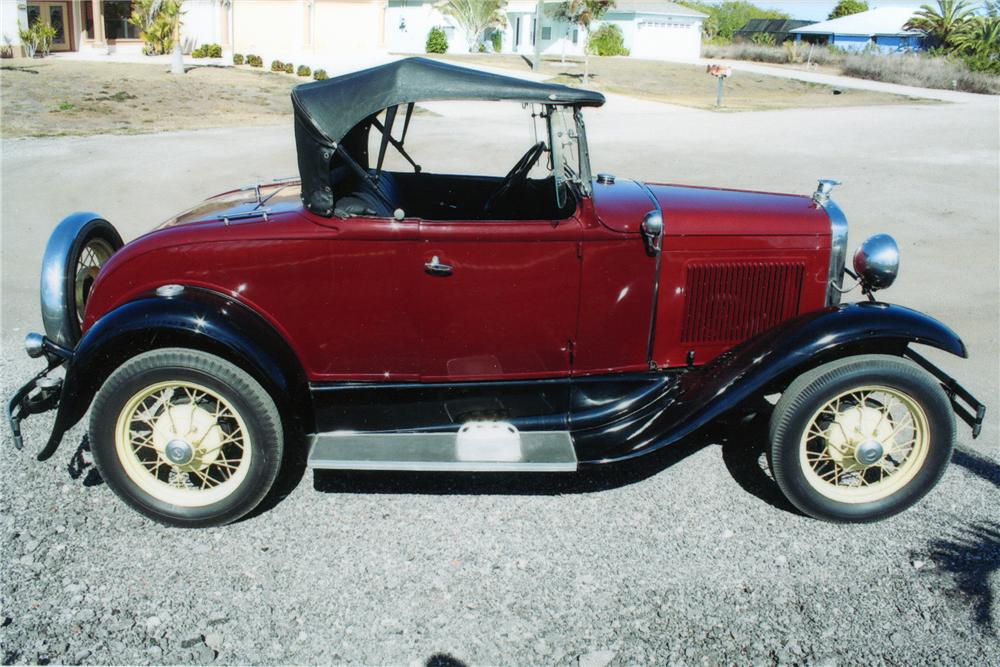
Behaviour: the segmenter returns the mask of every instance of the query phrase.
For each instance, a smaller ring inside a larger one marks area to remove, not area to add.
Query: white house
[[[623,32],[625,45],[632,57],[667,60],[692,60],[700,57],[702,26],[705,15],[673,2],[654,0],[619,0],[614,8],[592,26],[595,31],[603,23],[616,24]],[[553,18],[546,12],[543,17],[540,34],[535,31],[536,0],[510,0],[506,6],[507,25],[501,28],[501,52],[508,53],[533,54],[536,38],[540,39],[542,53],[546,55],[583,55],[587,36],[576,26]],[[419,53],[424,51],[428,33],[434,27],[441,27],[448,38],[450,53],[462,53],[468,50],[465,32],[454,21],[435,8],[436,0],[388,0],[385,16],[385,47],[392,53]],[[559,0],[545,0],[548,9],[557,4]]]
[[[907,29],[903,27],[914,15],[914,8],[887,6],[801,27],[790,31],[796,39],[825,44],[851,51],[860,51],[872,48],[885,53],[919,50],[923,48],[924,37],[921,32]]]

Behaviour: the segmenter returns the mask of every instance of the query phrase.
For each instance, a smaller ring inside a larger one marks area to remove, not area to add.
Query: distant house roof
[[[751,19],[739,30],[735,34],[741,36],[748,36],[759,33],[787,33],[797,28],[803,27],[814,24],[816,22],[803,20],[769,19]]]
[[[902,27],[913,17],[915,12],[913,8],[899,7],[883,7],[798,28],[790,32],[798,34],[831,34],[869,36],[878,35],[911,35],[922,34],[918,31],[907,30]]]
[[[658,14],[699,18],[707,18],[706,14],[674,2],[654,0],[619,0],[609,11],[613,13],[637,13]]]

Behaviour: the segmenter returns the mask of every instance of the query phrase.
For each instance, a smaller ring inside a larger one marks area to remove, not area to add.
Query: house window
[[[547,26],[543,26],[542,31],[542,40],[551,40],[551,27]]]
[[[139,28],[127,22],[132,12],[132,0],[104,0],[102,4],[104,16],[105,35],[106,39],[139,39]]]
[[[574,29],[572,33],[572,43],[577,45],[578,41],[579,31],[578,29]]]

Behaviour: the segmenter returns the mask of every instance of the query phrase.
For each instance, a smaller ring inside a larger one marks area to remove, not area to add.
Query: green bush
[[[263,67],[263,61],[261,57],[257,55],[251,54],[246,55],[246,63],[252,67],[259,68]]]
[[[494,53],[500,53],[502,49],[502,43],[503,33],[500,31],[494,31],[490,37]]]
[[[757,45],[772,46],[776,45],[776,40],[773,34],[759,32],[753,34],[750,39],[752,43]]]
[[[629,55],[629,50],[624,45],[624,39],[622,31],[617,25],[611,24],[604,24],[590,35],[587,46],[589,52],[596,55],[603,56],[610,56]]]
[[[436,27],[432,27],[428,34],[425,49],[426,53],[439,54],[447,53],[448,49],[448,44],[447,37],[443,29]]]
[[[270,70],[273,72],[284,72],[284,63],[279,60],[273,60],[270,66]]]
[[[294,65],[291,63],[284,63],[283,71],[290,74],[294,73]]]
[[[192,50],[191,55],[194,58],[198,59],[208,57],[205,51],[204,47],[199,47]]]
[[[321,81],[319,80],[324,80],[328,79],[327,72],[323,69],[318,69],[314,71],[313,76],[314,80]]]
[[[237,53],[233,55],[233,61],[234,65],[240,65],[244,64],[244,56],[241,54]]]
[[[308,77],[312,74],[311,70],[308,66],[304,65],[300,65],[297,69],[297,75],[301,77]]]

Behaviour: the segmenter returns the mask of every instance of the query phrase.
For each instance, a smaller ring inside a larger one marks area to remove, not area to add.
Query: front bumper
[[[23,449],[23,440],[20,428],[21,422],[30,415],[45,412],[57,408],[62,394],[63,382],[61,378],[48,375],[54,370],[72,359],[73,352],[44,337],[40,353],[29,356],[45,356],[47,364],[45,369],[33,377],[16,392],[7,403],[7,417],[13,436],[15,448]]]
[[[923,356],[908,348],[905,355],[937,378],[941,383],[951,402],[955,414],[972,428],[972,434],[973,440],[980,435],[987,407],[979,401],[955,380]]]

